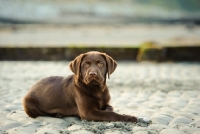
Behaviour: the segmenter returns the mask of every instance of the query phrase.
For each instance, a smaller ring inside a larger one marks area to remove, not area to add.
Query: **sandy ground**
[[[119,134],[133,133],[140,134],[159,134],[198,134],[200,131],[200,69],[200,63],[162,63],[158,64],[154,63],[147,63],[119,62],[116,70],[107,83],[109,87],[111,95],[111,104],[117,113],[134,115],[141,118],[145,119],[145,121],[141,120],[138,124],[121,122],[90,122],[74,117],[68,117],[63,119],[47,117],[39,117],[35,119],[29,118],[25,113],[22,106],[22,99],[29,89],[31,85],[35,83],[38,79],[52,75],[58,75],[65,76],[71,74],[71,72],[68,67],[69,62],[15,62],[1,61],[0,66],[0,133],[7,134],[29,134],[33,133],[40,134],[56,133],[71,134],[90,134],[94,133]],[[152,123],[148,124],[149,119]]]

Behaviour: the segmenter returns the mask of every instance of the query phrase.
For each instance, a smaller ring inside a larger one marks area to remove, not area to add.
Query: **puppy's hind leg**
[[[39,116],[45,116],[46,114],[46,113],[42,111],[38,108],[39,104],[37,100],[37,99],[30,95],[28,95],[24,97],[23,102],[24,109],[28,116],[33,117],[31,118],[35,118]]]

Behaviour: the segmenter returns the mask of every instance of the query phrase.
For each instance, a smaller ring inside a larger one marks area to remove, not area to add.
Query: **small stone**
[[[164,125],[168,125],[169,123],[173,118],[170,117],[166,115],[160,114],[156,115],[155,115],[151,117],[152,122],[155,123]]]
[[[80,130],[78,131],[72,132],[69,134],[93,134],[95,133],[85,130]]]
[[[187,134],[181,131],[176,129],[170,129],[172,128],[168,129],[165,129],[160,132],[160,134]]]
[[[106,126],[108,128],[113,128],[114,126],[114,124],[112,123],[107,123]]]
[[[72,131],[72,130],[76,130],[82,128],[84,126],[76,125],[77,124],[73,125],[67,128],[67,130]]]
[[[200,129],[200,119],[199,119],[195,121],[190,124],[191,125],[195,127]]]
[[[195,127],[192,127],[188,125],[181,125],[179,126],[179,130],[180,130],[189,134],[193,133],[191,134],[193,134],[200,131],[200,129]]]
[[[112,131],[110,130],[104,133],[107,134],[125,134],[127,133],[116,130]]]
[[[146,131],[148,129],[146,127],[134,126],[132,130],[134,131],[132,132],[142,131]]]
[[[149,130],[155,130],[159,132],[160,131],[169,127],[167,125],[157,124],[153,124],[149,126],[148,129]]]
[[[189,118],[179,116],[179,117],[176,118],[170,122],[169,126],[174,126],[180,124],[188,124],[192,122],[194,120],[188,119]]]
[[[135,134],[148,134],[148,131],[136,131],[138,132],[134,133]]]

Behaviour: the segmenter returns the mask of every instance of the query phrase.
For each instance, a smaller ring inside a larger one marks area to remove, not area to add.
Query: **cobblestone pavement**
[[[23,110],[21,102],[23,97],[27,92],[31,85],[41,78],[53,75],[57,75],[66,76],[72,73],[68,66],[69,62],[27,62],[21,61],[17,62],[7,61],[1,61],[0,66],[0,133],[20,134],[33,133],[68,133],[77,134],[84,133],[88,134],[95,133],[104,133],[108,134],[125,133],[147,134],[151,133],[170,134],[198,134],[200,131],[200,63],[148,63],[119,62],[116,71],[111,76],[107,83],[109,87],[111,95],[111,103],[117,113],[133,115],[151,120],[152,124],[148,125],[117,122],[94,122],[80,121],[78,118],[72,117],[62,119],[47,117],[40,117],[33,119],[28,117]]]

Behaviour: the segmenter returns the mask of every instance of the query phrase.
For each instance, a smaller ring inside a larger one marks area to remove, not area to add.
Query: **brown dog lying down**
[[[78,56],[69,64],[71,70],[74,74],[67,77],[53,76],[41,79],[35,84],[31,88],[28,93],[23,100],[23,104],[25,111],[30,117],[35,118],[39,116],[55,116],[59,114],[63,116],[78,116],[89,121],[116,121],[137,122],[137,118],[133,116],[125,115],[121,115],[113,112],[113,107],[109,105],[110,96],[109,91],[106,84],[106,75],[110,76],[114,71],[117,65],[116,61],[114,61],[111,57],[104,53],[92,51]]]

